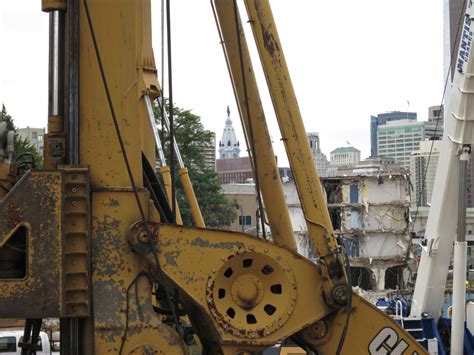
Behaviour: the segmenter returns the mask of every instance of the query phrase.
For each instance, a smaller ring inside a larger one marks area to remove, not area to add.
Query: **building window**
[[[32,135],[32,139],[37,139],[37,132],[33,132],[31,133]]]
[[[239,225],[244,226],[250,226],[251,224],[251,216],[247,215],[243,216],[239,216]]]
[[[38,137],[38,141],[41,141],[39,142],[43,141],[43,135],[39,135]]]

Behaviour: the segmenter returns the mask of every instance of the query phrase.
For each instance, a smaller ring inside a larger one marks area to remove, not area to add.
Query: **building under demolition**
[[[415,267],[409,228],[410,183],[408,176],[401,171],[396,173],[385,172],[369,175],[334,177],[321,179],[326,192],[329,212],[336,234],[343,240],[346,251],[350,259],[353,286],[358,286],[367,290],[400,289],[404,288],[411,271]]]

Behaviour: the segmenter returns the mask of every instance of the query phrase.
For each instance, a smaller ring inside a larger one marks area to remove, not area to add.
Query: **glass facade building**
[[[391,121],[404,120],[417,121],[417,113],[413,112],[406,112],[394,111],[396,112],[391,112],[379,114],[376,116],[371,116],[370,121],[370,130],[371,152],[371,157],[375,157],[378,153],[377,132],[378,127],[387,123]]]

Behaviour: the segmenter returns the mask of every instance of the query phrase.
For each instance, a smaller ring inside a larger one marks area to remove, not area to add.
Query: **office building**
[[[377,133],[378,149],[377,155],[387,157],[394,158],[404,168],[409,169],[410,165],[410,157],[412,152],[419,149],[419,143],[426,139],[424,122],[417,122],[413,120],[405,119],[403,120],[391,121],[378,127]]]
[[[413,188],[413,192],[411,198],[412,202],[412,206],[428,206],[431,200],[438,162],[440,151],[441,141],[437,140],[427,140],[420,142],[419,147],[420,148],[412,152],[410,159],[410,177]]]
[[[377,130],[379,126],[384,125],[388,122],[393,121],[404,120],[417,121],[417,114],[414,112],[407,112],[393,111],[395,112],[382,113],[375,116],[371,116],[370,121],[370,130],[371,152],[371,156],[374,157],[378,155],[378,151]]]
[[[346,147],[340,147],[330,152],[330,165],[333,167],[342,167],[353,166],[359,163],[360,159],[360,150],[357,149],[351,146]]]
[[[203,156],[204,162],[205,167],[209,169],[215,170],[216,168],[216,136],[214,132],[212,134],[212,139],[210,143],[203,144],[200,148],[201,148]]]
[[[329,165],[326,155],[321,151],[319,132],[308,132],[307,135],[309,142],[312,156],[316,166],[317,172],[320,177],[324,177],[327,176],[327,172]]]
[[[254,235],[256,235],[257,229],[257,212],[258,208],[257,197],[254,183],[242,184],[235,183],[237,184],[226,184],[222,186],[223,192],[226,198],[230,201],[238,204],[237,216],[228,228],[229,230],[233,231],[242,232]]]
[[[19,128],[16,133],[22,138],[25,139],[35,147],[38,152],[41,156],[44,156],[44,142],[45,128],[34,128],[27,126],[29,127],[23,128]]]

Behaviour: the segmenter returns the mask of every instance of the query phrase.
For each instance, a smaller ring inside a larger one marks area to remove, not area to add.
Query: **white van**
[[[23,330],[0,330],[0,355],[17,355],[21,354],[21,348],[17,345],[23,335]],[[39,350],[35,353],[38,355],[46,355],[59,354],[56,352],[52,352],[52,351],[49,339],[45,332],[40,332],[39,344],[40,346]]]

